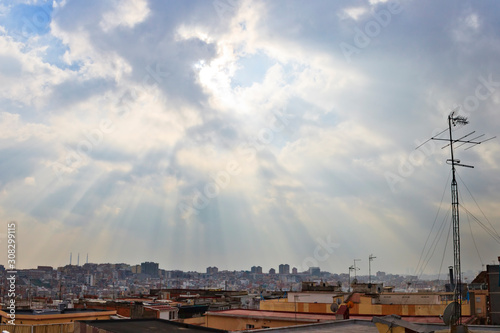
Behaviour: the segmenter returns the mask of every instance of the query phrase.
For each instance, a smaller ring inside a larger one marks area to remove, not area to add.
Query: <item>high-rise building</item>
[[[262,274],[262,267],[260,266],[252,266],[251,269],[251,273],[258,274]]]
[[[292,270],[292,274],[298,274],[298,269],[295,267],[293,267]]]
[[[85,282],[87,286],[95,286],[94,279],[94,275],[92,274],[86,274],[85,277]]]
[[[158,263],[150,262],[143,262],[145,263],[141,263],[141,273],[150,275],[152,277],[158,277],[159,264]]]
[[[279,274],[290,274],[290,266],[287,264],[280,264],[279,267]]]
[[[318,276],[318,278],[321,274],[320,268],[318,267],[310,267],[309,270],[309,274],[313,276]]]
[[[214,266],[215,267],[207,267],[206,272],[208,274],[217,274],[218,272],[218,268]]]
[[[272,268],[269,270],[269,274],[273,275],[277,273],[276,272],[274,268]]]

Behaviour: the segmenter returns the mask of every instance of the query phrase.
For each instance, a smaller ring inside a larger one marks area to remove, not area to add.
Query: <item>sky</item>
[[[338,273],[347,273],[355,258],[359,276],[368,274],[369,254],[376,257],[371,263],[372,271],[414,274],[446,273],[453,260],[452,252],[449,147],[441,149],[446,143],[434,140],[415,150],[421,143],[447,128],[449,113],[469,118],[469,125],[453,127],[453,136],[483,140],[500,134],[500,5],[499,1],[363,0],[350,1],[240,0],[161,1],[157,0],[65,0],[45,1],[0,1],[0,216],[3,226],[0,239],[6,249],[8,222],[16,221],[16,267],[31,268],[39,265],[64,266],[71,261],[104,263],[156,261],[162,269],[204,271],[209,265],[224,270],[249,270],[251,266],[262,266],[264,271],[285,263],[302,271],[311,266]],[[460,209],[462,270],[480,271],[486,264],[498,263],[500,219],[500,139],[493,139],[470,149],[456,147],[455,158],[475,168],[457,168]]]

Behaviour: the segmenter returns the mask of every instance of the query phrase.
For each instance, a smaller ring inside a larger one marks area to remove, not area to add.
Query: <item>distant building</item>
[[[303,280],[301,289],[303,292],[307,291],[311,291],[332,292],[340,292],[341,290],[341,286],[339,285],[331,285],[324,282],[318,284],[314,282],[310,282],[304,281]]]
[[[167,271],[166,274],[167,278],[172,279],[176,279],[185,277],[185,273],[183,271],[179,270],[175,270],[171,271]]]
[[[279,267],[279,274],[290,274],[290,266],[287,264],[280,264]]]
[[[215,267],[207,267],[206,272],[208,274],[217,274],[218,272],[218,268],[214,266]]]
[[[276,272],[274,268],[272,268],[269,270],[269,274],[273,275],[277,273]]]
[[[94,275],[92,274],[86,274],[85,277],[85,284],[88,286],[95,286]]]
[[[37,270],[42,271],[51,272],[53,271],[53,267],[49,266],[39,266],[38,265]]]
[[[145,263],[141,263],[141,273],[150,275],[152,277],[158,277],[159,265],[158,263],[150,262],[143,262]]]
[[[262,267],[260,266],[252,266],[251,269],[251,273],[258,274],[262,274]]]
[[[167,304],[151,304],[153,305],[145,306],[145,308],[154,310],[158,312],[158,317],[159,319],[172,320],[177,320],[178,318],[179,307],[166,305]]]
[[[298,274],[298,269],[295,267],[293,267],[292,270],[292,274]]]
[[[318,267],[310,267],[309,270],[309,274],[313,276],[318,276],[318,278],[321,274],[320,268]]]

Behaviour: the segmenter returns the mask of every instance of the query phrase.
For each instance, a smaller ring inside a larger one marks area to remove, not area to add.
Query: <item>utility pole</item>
[[[452,130],[452,126],[463,125],[469,124],[467,118],[454,114],[458,110],[457,106],[448,116],[448,128],[426,141],[416,148],[417,149],[429,141],[434,140],[447,141],[448,143],[442,149],[450,146],[451,159],[446,160],[452,167],[452,178],[451,187],[452,209],[453,248],[454,258],[454,273],[455,277],[454,294],[454,302],[458,303],[454,306],[453,322],[461,326],[461,313],[462,295],[460,242],[459,217],[459,210],[458,189],[456,179],[456,166],[474,168],[473,166],[460,164],[460,160],[454,158],[454,143],[461,143],[455,149],[466,144],[472,145],[464,149],[469,149],[481,143],[496,138],[494,137],[481,141],[476,140],[485,135],[483,134],[470,139],[465,139],[476,132],[474,131],[469,133],[457,139],[453,139]],[[439,138],[440,135],[447,131],[449,132],[449,138]]]
[[[376,258],[376,257],[371,254],[369,256],[369,284],[371,284],[371,261]]]

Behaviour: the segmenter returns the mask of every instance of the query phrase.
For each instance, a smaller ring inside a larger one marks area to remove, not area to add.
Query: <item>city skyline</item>
[[[447,128],[447,116],[453,110],[469,119],[469,125],[454,130],[456,139],[473,131],[485,138],[496,136],[500,127],[500,21],[500,2],[382,0],[336,1],[250,1],[246,0],[174,1],[17,1],[0,5],[0,218],[4,221],[0,244],[5,244],[8,222],[16,221],[16,264],[20,269],[41,265],[64,266],[73,252],[97,262],[141,262],[146,260],[187,271],[214,266],[241,269],[259,265],[265,270],[286,263],[302,272],[312,266],[327,271],[348,271],[353,264],[368,273],[369,255],[375,256],[370,269],[415,275],[445,273],[453,261],[450,231],[451,209],[449,151],[433,141],[415,150],[421,143]],[[497,260],[499,251],[500,141],[495,139],[471,149],[457,148],[455,158],[475,167],[457,169],[462,242],[462,270],[477,271]]]
[[[128,266],[133,270],[137,267],[141,267],[145,264],[158,264],[158,271],[171,272],[181,271],[185,273],[194,273],[211,275],[237,272],[245,272],[253,274],[296,275],[310,274],[312,269],[317,272],[318,268],[321,273],[344,275],[350,275],[354,278],[354,271],[347,269],[343,272],[341,269],[333,271],[324,270],[320,267],[310,267],[309,270],[293,272],[292,269],[298,268],[289,264],[290,270],[288,273],[279,273],[279,267],[283,264],[276,264],[275,266],[263,267],[261,265],[241,268],[210,266],[198,269],[190,269],[182,270],[173,266],[163,267],[158,263],[145,261],[137,263],[118,262],[114,263],[110,262],[95,262],[75,263],[71,261],[65,264],[59,266],[45,265],[39,265],[21,269],[26,270],[32,270],[43,269],[50,267],[55,270],[69,266],[80,267],[87,265],[93,266],[95,265],[99,266],[114,265],[119,266],[124,265]],[[433,274],[422,274],[416,277],[418,280],[430,280],[439,278],[439,280],[449,280],[449,268],[447,267],[440,272]],[[406,272],[372,270],[371,277],[378,277],[379,274],[386,275],[394,275],[414,277],[416,276],[408,268]],[[368,269],[361,266],[358,269],[356,275],[364,280],[369,278]],[[462,271],[462,275],[470,279],[474,278],[481,270],[469,270]],[[489,263],[494,265],[498,265],[495,263]],[[318,277],[319,275],[311,274]],[[255,273],[252,269],[256,269]]]

